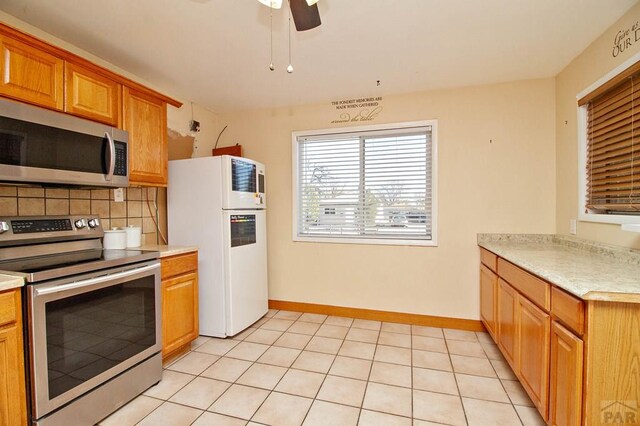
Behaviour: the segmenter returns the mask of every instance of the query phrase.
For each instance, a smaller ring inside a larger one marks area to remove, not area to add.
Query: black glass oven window
[[[231,237],[231,247],[235,247],[252,244],[256,243],[256,215],[230,215]]]
[[[66,392],[154,345],[156,340],[154,276],[148,276],[117,285],[50,302],[45,303],[47,343],[48,381],[50,399]]]
[[[240,160],[232,159],[232,191],[255,193],[256,191],[256,165]]]
[[[0,164],[75,171],[107,174],[108,144],[106,137],[99,137],[10,118],[0,116]],[[124,144],[118,141],[120,151]],[[126,162],[126,146],[124,157],[122,161]],[[122,152],[119,157],[123,157]]]

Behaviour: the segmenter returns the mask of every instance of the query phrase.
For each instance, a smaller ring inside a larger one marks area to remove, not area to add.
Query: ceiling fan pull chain
[[[275,68],[273,62],[273,8],[270,8],[270,60],[269,69],[274,72]]]
[[[293,67],[291,61],[291,20],[292,14],[291,10],[290,1],[289,2],[289,19],[288,23],[289,51],[289,64],[286,69],[286,70],[289,74],[293,73]]]

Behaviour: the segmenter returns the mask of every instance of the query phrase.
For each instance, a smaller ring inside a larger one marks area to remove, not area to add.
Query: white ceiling
[[[631,7],[638,0],[320,0],[318,4],[323,23],[321,27],[302,33],[293,32],[292,41],[294,74],[287,74],[287,14],[284,9],[274,11],[274,72],[269,71],[269,8],[252,0],[1,0],[0,9],[143,78],[160,88],[217,112],[323,102],[358,96],[371,96],[554,76]]]

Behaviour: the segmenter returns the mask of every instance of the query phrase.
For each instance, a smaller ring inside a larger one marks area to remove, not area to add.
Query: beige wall
[[[640,41],[636,42],[629,48],[614,58],[612,54],[614,38],[619,31],[629,28],[640,20],[640,2],[626,14],[566,67],[556,78],[556,134],[557,212],[556,217],[557,233],[569,234],[569,219],[576,219],[578,215],[578,144],[576,95],[591,85],[626,60],[640,51]],[[583,222],[578,222],[578,237],[640,249],[640,234],[621,231],[620,225]]]
[[[227,141],[244,145],[245,155],[265,163],[267,168],[268,214],[269,297],[275,299],[474,319],[479,318],[478,269],[479,258],[475,235],[480,232],[517,232],[550,233],[555,230],[555,118],[554,79],[536,80],[384,97],[382,114],[372,124],[438,119],[439,171],[439,247],[386,246],[292,242],[291,131],[329,128],[339,114],[330,104],[247,112],[219,116],[221,126],[228,124]]]

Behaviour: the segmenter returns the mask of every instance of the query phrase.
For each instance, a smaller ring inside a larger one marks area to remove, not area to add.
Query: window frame
[[[585,211],[587,196],[587,173],[586,166],[588,137],[587,133],[588,115],[588,103],[577,107],[578,145],[578,220],[584,222],[588,222],[614,224],[632,224],[640,222],[640,214],[607,214]],[[596,90],[635,64],[640,60],[640,53],[637,53],[609,72],[585,89],[576,95],[576,101]]]
[[[330,243],[345,244],[383,245],[391,245],[437,247],[438,243],[438,136],[437,120],[424,120],[419,121],[348,127],[300,131],[292,131],[292,217],[292,238],[294,242]],[[387,131],[400,130],[415,127],[424,127],[431,126],[431,209],[432,219],[430,240],[418,239],[370,238],[349,238],[330,236],[325,237],[298,235],[299,172],[299,147],[298,138],[345,133],[362,133],[374,131]]]

